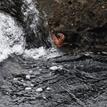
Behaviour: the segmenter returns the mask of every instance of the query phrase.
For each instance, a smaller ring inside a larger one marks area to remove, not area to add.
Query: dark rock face
[[[106,104],[107,106],[107,53],[105,54],[102,53],[98,55],[91,53],[87,53],[89,54],[82,53],[84,54],[76,55],[78,56],[67,55],[54,58],[47,60],[42,60],[44,59],[39,60],[25,59],[21,57],[23,56],[16,56],[12,58],[10,58],[6,60],[1,64],[0,65],[0,86],[0,107],[105,107]],[[1,85],[2,77],[6,78],[3,85]]]
[[[0,0],[0,11],[4,13],[6,13],[12,16],[13,17],[14,17],[18,24],[20,24],[23,28],[25,33],[26,43],[26,47],[29,48],[44,46],[48,47],[47,46],[49,45],[47,40],[48,34],[48,30],[45,29],[45,24],[43,16],[39,11],[37,8],[37,3],[36,1],[22,0]]]
[[[66,42],[70,41],[71,39],[71,43],[76,44],[74,43],[78,44],[79,47],[90,49],[96,48],[105,50],[105,48],[107,49],[107,13],[107,1],[105,0],[54,0],[57,2],[53,4],[53,5],[54,8],[53,13],[49,19],[50,30],[54,32],[61,32],[65,33],[66,37]],[[78,35],[75,40],[75,34]]]

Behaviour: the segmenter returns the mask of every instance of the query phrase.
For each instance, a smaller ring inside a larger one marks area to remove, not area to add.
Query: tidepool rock
[[[49,0],[45,1],[41,0],[39,1],[43,3],[41,4],[45,4],[45,6],[46,7],[42,7],[42,9],[46,10],[49,23],[49,27],[51,32],[60,32],[64,33],[66,38],[65,42],[69,44],[74,44],[71,46],[78,47],[83,49],[85,49],[83,48],[95,50],[93,49],[102,50],[106,50],[107,48],[107,1],[105,0],[50,0],[49,4],[48,1]],[[48,9],[47,10],[48,7],[49,9],[49,12]],[[50,7],[49,5],[50,2]]]

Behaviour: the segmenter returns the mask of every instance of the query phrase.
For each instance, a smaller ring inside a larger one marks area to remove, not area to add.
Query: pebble
[[[58,69],[58,67],[57,66],[56,66],[49,67],[51,68],[49,69],[54,71]]]
[[[26,79],[30,79],[30,75],[26,75]]]
[[[87,56],[90,56],[90,53],[86,53],[83,55]]]
[[[36,92],[42,92],[44,90],[42,88],[38,88],[37,87]]]
[[[47,87],[46,90],[51,90],[51,88],[49,87]]]
[[[54,71],[60,69],[60,70],[64,68],[61,66],[53,66],[49,68],[51,69],[49,70],[53,70]]]
[[[17,81],[19,79],[17,78],[13,78],[14,81]]]
[[[31,84],[31,87],[34,87],[34,84]]]
[[[29,87],[26,87],[25,90],[31,90],[33,88]]]

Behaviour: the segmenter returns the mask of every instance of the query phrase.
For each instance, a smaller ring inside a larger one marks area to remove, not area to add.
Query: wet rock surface
[[[89,54],[85,53],[81,53],[81,54],[77,56],[73,55],[69,55],[61,56],[56,58],[45,60],[41,59],[36,61],[31,59],[24,59],[23,57],[19,56],[10,58],[7,60],[2,64],[1,64],[0,68],[4,74],[6,76],[8,72],[5,72],[5,70],[10,71],[9,76],[4,77],[1,73],[1,75],[3,79],[2,83],[0,87],[0,92],[1,96],[0,101],[0,106],[3,107],[56,107],[103,107],[107,106],[107,72],[107,54],[101,54],[103,53],[95,54],[93,53]],[[5,66],[11,66],[9,67],[5,68],[7,67]]]
[[[106,50],[107,48],[107,27],[107,15],[106,17],[107,11],[107,1],[105,0],[66,0],[50,0],[50,3],[49,0],[40,0],[41,6],[41,7],[47,14],[49,25],[49,27],[50,31],[55,33],[57,32],[61,32],[65,34],[65,43],[68,44],[64,47],[68,46],[75,48],[75,47],[80,49],[83,50]],[[70,44],[71,44],[73,45],[71,46]]]

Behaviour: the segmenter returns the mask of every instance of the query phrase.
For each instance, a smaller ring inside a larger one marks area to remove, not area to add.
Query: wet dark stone
[[[75,106],[79,107],[86,106],[94,106],[103,107],[104,103],[106,106],[107,84],[107,72],[106,74],[107,68],[107,63],[105,63],[107,56],[98,54],[93,54],[86,56],[85,52],[84,55],[76,56],[66,55],[68,56],[61,56],[60,58],[50,59],[46,61],[47,60],[40,60],[36,61],[24,59],[20,56],[20,58],[16,56],[8,59],[9,60],[4,61],[4,66],[0,66],[2,70],[1,75],[3,75],[3,71],[7,70],[8,71],[6,75],[9,73],[11,74],[12,73],[12,77],[8,80],[3,81],[1,87],[0,86],[1,97],[0,102],[3,98],[4,95],[6,97],[10,100],[3,101],[5,102],[12,107],[13,105],[17,107],[20,107],[23,103],[24,105],[28,104],[30,107],[34,106],[39,107],[57,107],[55,106],[64,107]],[[52,63],[56,64],[56,66],[62,66],[62,68],[55,71],[49,70],[49,68],[53,66]],[[29,73],[28,70],[33,70],[33,71],[30,75],[34,77],[29,79],[25,79],[25,75]],[[36,90],[41,88],[43,90],[40,92],[36,92],[38,91]],[[21,71],[22,72],[11,72],[17,69],[17,71]],[[38,65],[33,68],[32,69],[32,64],[36,65]],[[14,66],[13,67],[9,67],[5,67],[10,65],[9,64]],[[2,103],[4,106],[2,107],[7,107],[2,101],[1,105]],[[17,67],[13,65],[17,65],[17,62],[20,62]],[[99,57],[104,60],[99,60],[98,61]],[[40,68],[43,69],[37,73]],[[31,87],[31,89],[29,88],[27,91],[27,87]],[[70,60],[69,57],[73,57]],[[27,69],[26,66],[30,66]],[[47,87],[49,87],[49,90],[47,90]],[[105,59],[102,58],[105,57]]]
[[[50,8],[52,13],[50,14],[52,15],[48,15],[50,31],[55,32],[53,33],[60,32],[61,32],[65,34],[65,41],[66,45],[72,44],[73,46],[73,48],[78,48],[82,50],[89,50],[89,49],[93,51],[95,50],[99,50],[103,51],[107,49],[107,44],[106,46],[107,40],[107,20],[106,16],[107,10],[106,11],[107,5],[107,1],[103,0],[99,1],[95,0],[89,0],[91,1],[85,0],[59,0],[62,2],[55,2],[50,5],[52,5]],[[70,6],[69,4],[70,2]]]

